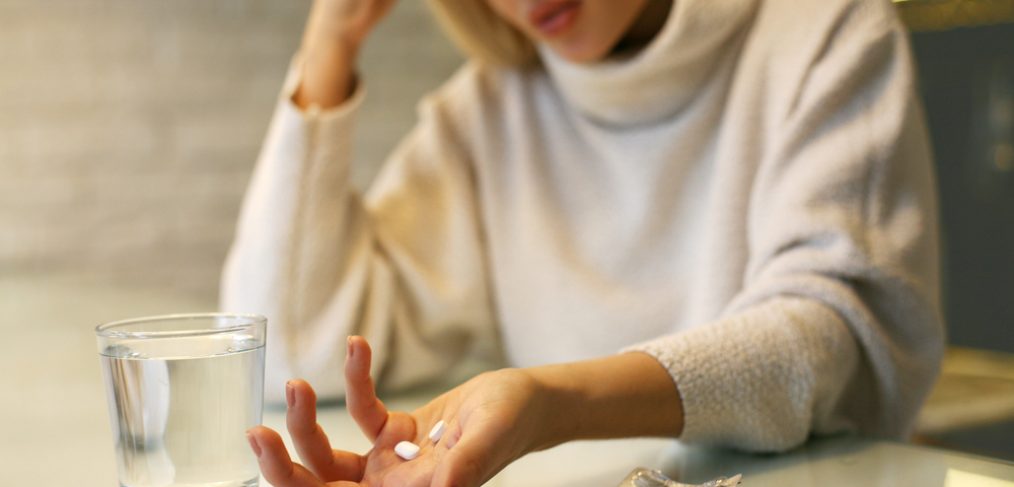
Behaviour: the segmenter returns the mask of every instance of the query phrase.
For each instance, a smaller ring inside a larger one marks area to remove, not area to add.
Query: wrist
[[[304,47],[320,46],[331,47],[340,47],[348,50],[354,54],[359,51],[365,40],[380,17],[374,12],[362,5],[356,7],[350,6],[347,2],[331,0],[315,0],[309,14],[302,41]]]
[[[522,369],[530,378],[535,390],[533,412],[538,421],[529,445],[529,451],[538,451],[547,449],[578,438],[582,423],[581,414],[581,390],[567,371],[568,365],[561,364]]]
[[[364,40],[331,21],[325,25],[310,25],[301,43],[300,51],[308,52],[326,53],[331,56],[338,56],[350,60],[355,60]]]
[[[546,449],[568,441],[584,439],[601,439],[651,436],[679,437],[683,426],[683,406],[679,392],[668,372],[654,358],[642,353],[624,353],[617,355],[586,361],[524,369],[532,379],[536,399],[533,411],[539,422],[533,436],[532,451]]]
[[[355,87],[355,66],[360,48],[372,24],[367,17],[347,11],[348,6],[340,2],[316,0],[311,10],[300,46],[302,64],[300,76],[301,82],[292,100],[303,109],[314,105],[325,109],[340,105],[352,95]]]
[[[313,105],[328,108],[340,105],[352,95],[355,87],[354,67],[357,48],[340,42],[329,43],[306,43],[301,49],[301,64],[300,83],[293,100],[303,109]]]

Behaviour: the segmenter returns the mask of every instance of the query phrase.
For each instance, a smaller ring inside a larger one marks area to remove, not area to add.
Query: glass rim
[[[266,317],[258,314],[230,313],[206,312],[208,313],[188,313],[157,315],[118,320],[97,325],[94,329],[96,336],[101,338],[128,339],[134,338],[145,339],[194,337],[227,334],[245,330],[253,326],[266,324]],[[211,318],[234,318],[250,320],[249,323],[213,329],[173,330],[167,331],[124,331],[115,329],[130,324],[161,321],[180,321],[206,319]]]

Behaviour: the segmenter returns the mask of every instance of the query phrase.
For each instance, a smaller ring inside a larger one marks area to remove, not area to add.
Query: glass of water
[[[98,326],[96,330],[106,388],[121,487],[250,487],[258,485],[259,474],[256,459],[246,443],[245,430],[261,423],[262,409],[266,318],[254,315],[214,314],[189,314],[150,317],[108,323]]]

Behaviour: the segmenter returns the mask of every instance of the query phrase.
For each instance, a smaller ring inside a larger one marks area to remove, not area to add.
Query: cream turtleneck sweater
[[[253,178],[223,278],[222,309],[263,313],[269,317],[267,394],[280,399],[285,378],[307,377],[325,397],[343,394],[340,371],[346,334],[363,334],[373,343],[381,385],[395,389],[432,378],[456,363],[475,341],[492,344],[514,367],[577,360],[628,350],[649,353],[668,369],[685,403],[684,441],[775,451],[798,445],[810,434],[850,429],[880,436],[904,436],[937,371],[943,343],[937,293],[936,209],[932,169],[906,36],[886,0],[688,0],[675,2],[666,25],[653,42],[633,57],[590,65],[572,65],[544,50],[542,69],[521,72],[467,64],[443,87],[420,104],[418,125],[395,150],[364,200],[349,184],[353,124],[364,90],[333,111],[302,113],[288,101],[296,80],[289,77]]]

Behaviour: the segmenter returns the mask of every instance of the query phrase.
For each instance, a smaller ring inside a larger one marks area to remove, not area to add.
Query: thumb
[[[432,487],[479,487],[507,465],[508,461],[494,454],[497,450],[494,440],[490,439],[495,435],[483,435],[463,433],[461,439],[451,448],[440,462],[434,475]]]

